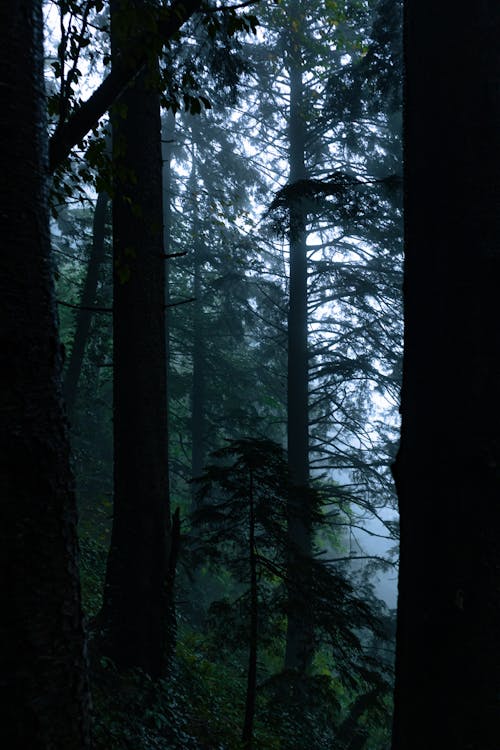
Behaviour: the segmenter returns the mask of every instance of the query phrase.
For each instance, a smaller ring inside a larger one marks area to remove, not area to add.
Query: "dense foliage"
[[[90,313],[71,424],[80,511],[81,567],[85,610],[89,620],[96,748],[255,748],[383,750],[389,742],[393,617],[374,591],[375,567],[394,563],[352,541],[359,529],[397,539],[389,465],[395,452],[400,361],[401,213],[400,174],[399,26],[392,23],[398,2],[301,3],[301,51],[304,67],[305,179],[288,182],[290,122],[290,39],[297,30],[293,4],[282,0],[252,13],[209,11],[193,16],[162,53],[159,78],[164,108],[164,248],[168,266],[167,311],[170,493],[172,508],[180,507],[181,532],[176,581],[177,644],[168,675],[156,682],[140,671],[121,672],[102,652],[100,612],[113,510],[112,386],[112,264],[109,220],[103,224],[103,254],[95,269],[91,297],[83,298],[94,257],[96,191],[113,193],[112,166],[106,148],[106,119],[55,177],[53,196],[53,234],[62,338],[70,360],[82,311]],[[290,213],[298,203],[303,208],[308,257],[307,306],[311,485],[303,502],[312,510],[313,556],[307,560],[291,547],[287,451],[287,312],[289,303]],[[57,46],[51,59],[49,114],[56,128],[80,105],[82,74],[109,67],[108,16],[104,3],[56,3],[62,22],[49,25]],[[313,658],[307,674],[282,669],[291,590],[311,628]],[[154,32],[155,3],[147,11],[133,3],[128,25]],[[252,684],[249,653],[256,659]],[[244,735],[250,710],[252,730]],[[147,54],[159,54],[158,40]]]

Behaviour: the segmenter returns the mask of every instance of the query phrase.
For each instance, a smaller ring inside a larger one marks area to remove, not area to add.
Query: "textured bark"
[[[43,47],[41,3],[26,0],[0,6],[0,66],[2,71],[0,90],[0,160],[3,175],[0,184],[0,318],[0,499],[0,530],[2,608],[0,650],[0,746],[14,750],[83,750],[88,747],[88,713],[89,701],[79,585],[75,494],[69,462],[69,445],[61,395],[62,354],[58,336],[49,239],[47,193],[47,141],[43,79]]]
[[[499,52],[500,6],[496,0],[481,2],[465,20],[450,0],[438,4],[420,0],[407,0],[405,14],[406,81],[405,100],[405,341],[401,446],[394,469],[401,513],[401,558],[399,588],[394,729],[393,750],[467,750],[492,750],[499,747],[500,647],[500,549],[497,538],[500,525],[500,340],[498,328],[498,291],[500,284],[500,165],[498,141],[500,130],[500,57]]]
[[[307,601],[309,584],[308,564],[311,554],[311,533],[308,504],[309,462],[308,375],[307,281],[306,212],[303,202],[299,199],[290,206],[290,260],[288,334],[288,387],[287,398],[288,420],[288,449],[291,488],[288,506],[289,570],[288,618],[286,644],[285,668],[305,670],[310,659],[312,634],[308,617],[309,607]],[[304,159],[306,138],[303,93],[301,38],[302,29],[300,5],[292,1],[289,10],[290,38],[289,63],[290,87],[289,140],[289,180],[290,184],[307,177]]]
[[[114,516],[106,579],[103,619],[105,624],[107,652],[120,667],[140,667],[154,677],[165,671],[169,614],[167,591],[168,567],[168,545],[170,525],[168,477],[165,322],[164,317],[165,291],[162,214],[162,170],[159,96],[151,84],[150,70],[136,78],[121,100],[126,107],[126,117],[113,115],[113,166],[115,175],[113,209],[114,304],[113,327],[114,355],[113,381],[114,395]],[[124,41],[117,33],[121,3],[112,2],[112,52],[126,55],[130,39]]]
[[[104,257],[105,226],[107,207],[109,199],[106,193],[99,193],[94,212],[92,243],[92,247],[85,280],[80,302],[81,307],[76,314],[76,328],[72,347],[65,373],[63,388],[67,412],[71,416],[76,401],[78,385],[93,314],[90,308],[95,305],[100,270]]]

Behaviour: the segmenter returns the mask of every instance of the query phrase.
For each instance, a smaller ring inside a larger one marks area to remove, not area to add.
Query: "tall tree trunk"
[[[83,750],[89,747],[88,716],[89,703],[78,572],[75,493],[69,462],[69,444],[61,394],[62,357],[58,334],[49,239],[46,114],[43,71],[43,29],[41,2],[21,0],[16,3],[3,3],[0,8],[0,57],[2,76],[0,91],[0,161],[4,175],[0,183],[0,234],[2,245],[0,256],[0,413],[0,529],[2,608],[0,650],[0,745],[13,750]]]
[[[152,61],[148,70],[140,74],[120,100],[122,111],[113,115],[113,158],[114,180],[113,219],[114,291],[113,339],[114,345],[113,391],[114,435],[114,515],[106,578],[103,615],[108,655],[121,667],[140,667],[152,676],[162,675],[166,667],[169,613],[167,589],[170,521],[168,481],[165,320],[165,261],[163,255],[161,132],[159,97],[152,80],[155,73]],[[120,52],[125,59],[134,33],[126,24],[125,5],[119,0],[112,2],[112,47],[114,59]],[[148,2],[137,0],[135,8],[147,8]]]
[[[202,274],[203,237],[201,232],[198,205],[197,170],[197,139],[198,125],[194,117],[191,130],[193,140],[192,153],[192,166],[189,185],[191,194],[192,208],[193,268],[193,337],[192,360],[193,371],[192,376],[191,405],[191,436],[192,440],[191,469],[191,476],[195,478],[201,475],[205,461],[205,350],[203,328],[202,288]],[[193,499],[197,489],[193,484]]]
[[[302,201],[298,199],[290,206],[290,264],[288,330],[288,450],[291,484],[288,513],[289,563],[289,594],[285,665],[287,669],[306,670],[310,659],[312,634],[308,617],[309,609],[307,603],[309,583],[308,561],[311,556],[311,531],[308,506],[309,464],[308,372],[307,311],[307,284],[306,211]],[[291,1],[289,11],[290,43],[289,54],[290,98],[289,129],[289,180],[291,184],[306,177],[305,158],[305,142],[306,134],[303,92],[301,37],[302,28],[300,4]]]
[[[102,192],[98,195],[94,213],[93,224],[92,247],[86,276],[80,302],[80,308],[77,313],[75,333],[71,352],[65,372],[63,388],[67,411],[71,415],[75,405],[79,380],[86,346],[90,330],[93,313],[91,309],[95,304],[100,270],[104,257],[104,249],[106,214],[109,198],[107,194]]]
[[[500,550],[498,539],[500,524],[500,339],[498,327],[498,291],[500,284],[500,156],[498,139],[500,134],[499,59],[500,5],[495,0],[482,1],[465,20],[451,0],[438,3],[407,0],[405,13],[406,77],[405,106],[405,341],[401,446],[394,469],[400,505],[401,539],[393,750],[467,750],[493,750],[499,747],[500,647]]]
[[[193,342],[193,364],[191,402],[192,411],[191,420],[192,453],[191,458],[191,476],[195,478],[201,476],[205,460],[205,375],[204,371],[205,363],[205,351],[202,327],[202,293],[199,240],[195,238],[193,293],[194,299],[193,303],[194,307],[193,315],[194,319]]]
[[[170,315],[169,311],[170,297],[170,272],[172,237],[172,162],[175,133],[175,113],[169,109],[165,114],[162,123],[162,147],[163,233],[164,270],[165,334],[166,406],[167,452],[169,456],[169,441],[171,432],[169,418],[170,411],[169,390],[168,386],[170,381]],[[178,555],[180,542],[180,510],[177,506],[172,517],[167,544],[168,554],[166,588],[166,595],[168,611],[168,619],[166,661],[166,667],[174,654],[176,631],[177,627],[174,590]],[[170,471],[167,463],[167,483],[168,495],[170,499]]]
[[[168,422],[169,401],[168,394],[170,351],[170,331],[169,318],[170,288],[169,269],[172,238],[172,160],[175,135],[175,114],[171,109],[165,113],[162,123],[162,156],[163,216],[163,251],[165,255],[165,337],[167,380],[167,420]]]

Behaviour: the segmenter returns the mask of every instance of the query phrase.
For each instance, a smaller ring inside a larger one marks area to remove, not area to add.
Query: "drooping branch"
[[[114,309],[106,307],[101,307],[90,305],[84,305],[72,304],[62,300],[58,299],[56,300],[57,304],[58,304],[71,309],[87,311],[91,312],[112,313]]]
[[[402,184],[401,177],[395,173],[382,178],[361,178],[339,170],[330,174],[324,179],[299,179],[286,185],[277,192],[268,209],[268,213],[280,207],[288,207],[292,204],[305,199],[312,200],[324,199],[329,196],[341,196],[344,200],[352,195],[353,190],[369,185],[381,185],[393,190],[400,189]]]

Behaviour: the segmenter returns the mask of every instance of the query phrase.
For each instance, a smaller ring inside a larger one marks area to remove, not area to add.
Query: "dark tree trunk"
[[[58,335],[49,240],[46,111],[43,77],[43,33],[41,3],[26,0],[0,5],[0,59],[2,73],[0,91],[0,144],[2,172],[0,183],[0,309],[0,404],[1,418],[0,441],[0,530],[2,608],[0,650],[0,746],[14,750],[83,750],[89,747],[88,716],[89,701],[79,585],[75,494],[69,462],[69,445],[61,395],[62,355]]]
[[[96,303],[96,295],[100,271],[104,256],[105,227],[107,207],[109,199],[106,193],[99,193],[94,211],[93,226],[92,247],[86,276],[80,302],[80,308],[76,315],[76,326],[73,344],[65,373],[63,388],[67,411],[71,417],[75,405],[78,389],[78,385],[93,314],[91,309]]]
[[[113,113],[113,158],[114,180],[113,219],[114,291],[113,339],[114,345],[113,387],[114,391],[114,515],[106,579],[103,615],[107,653],[121,667],[140,667],[152,676],[164,674],[168,645],[169,606],[167,591],[170,520],[168,482],[165,319],[165,264],[163,249],[161,131],[159,97],[152,81],[155,71],[151,68],[140,74],[120,100],[126,114]],[[112,3],[112,55],[126,54],[133,30],[123,27],[122,4],[118,0]],[[137,7],[148,5],[141,0]]]
[[[481,1],[465,19],[451,0],[439,3],[407,0],[405,15],[406,75],[405,108],[405,342],[401,446],[394,469],[401,513],[401,558],[398,611],[394,737],[393,750],[493,750],[499,747],[500,647],[500,550],[498,539],[500,524],[500,339],[498,325],[498,291],[500,284],[500,161],[499,156],[500,110],[499,2]]]
[[[290,264],[288,330],[288,450],[291,486],[288,513],[289,560],[289,594],[285,665],[287,669],[306,670],[310,658],[312,634],[308,617],[307,590],[309,586],[308,564],[311,554],[311,532],[308,506],[309,460],[308,376],[307,276],[307,215],[302,201],[298,199],[290,206]],[[290,184],[307,177],[304,158],[306,133],[303,91],[301,39],[301,11],[298,3],[291,2],[289,12],[290,38],[289,61],[290,89],[289,146]]]

